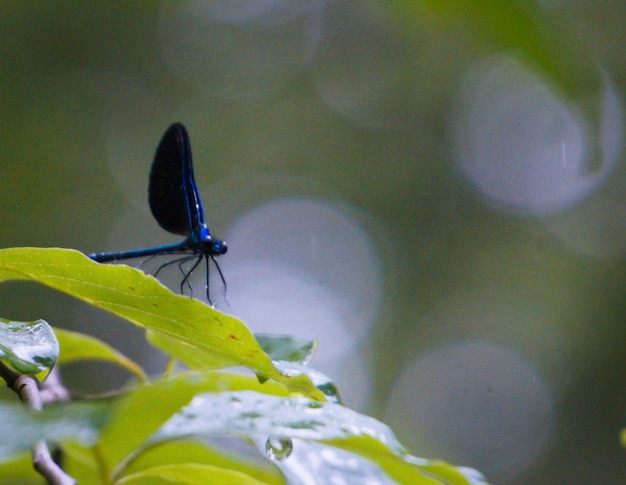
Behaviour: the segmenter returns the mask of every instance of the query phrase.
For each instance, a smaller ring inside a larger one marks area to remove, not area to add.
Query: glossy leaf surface
[[[49,373],[54,366],[59,356],[59,344],[54,332],[48,323],[43,320],[28,322],[13,321],[0,318],[0,358],[20,373],[29,374]]]
[[[123,265],[107,265],[96,263],[77,251],[51,248],[11,248],[0,250],[0,280],[32,280],[66,293],[119,316],[147,330],[156,337],[153,342],[173,357],[187,363],[192,355],[194,367],[202,367],[203,358],[214,367],[246,366],[264,377],[285,383],[291,390],[323,399],[322,393],[318,391],[304,375],[284,376],[274,367],[270,358],[265,354],[248,328],[238,319],[216,310],[197,300],[175,294],[151,277],[136,269]]]

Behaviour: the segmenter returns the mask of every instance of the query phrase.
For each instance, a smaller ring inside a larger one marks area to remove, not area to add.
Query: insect
[[[214,238],[205,222],[202,202],[194,177],[192,155],[189,137],[185,126],[180,123],[174,123],[165,132],[156,150],[149,177],[148,201],[152,214],[162,228],[169,232],[186,237],[182,242],[147,248],[115,252],[89,253],[89,258],[99,262],[107,262],[142,257],[173,254],[183,256],[167,262],[157,269],[155,276],[165,267],[177,263],[183,276],[180,287],[182,294],[185,286],[192,290],[189,280],[190,276],[204,259],[206,270],[206,293],[209,304],[213,305],[209,293],[209,260],[213,261],[223,282],[226,296],[227,290],[225,278],[215,258],[227,252],[227,246],[224,241]],[[189,269],[184,269],[184,264],[196,259]]]

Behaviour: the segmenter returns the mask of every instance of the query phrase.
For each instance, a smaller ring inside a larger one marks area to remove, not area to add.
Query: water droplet
[[[289,457],[293,450],[293,443],[291,439],[287,437],[284,437],[271,435],[267,439],[265,446],[266,453],[269,458],[275,461],[281,462]]]

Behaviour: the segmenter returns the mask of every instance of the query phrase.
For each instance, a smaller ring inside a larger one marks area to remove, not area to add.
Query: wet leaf
[[[128,393],[121,401],[117,411],[104,432],[100,443],[102,460],[107,464],[107,468],[114,470],[114,474],[120,474],[137,451],[158,429],[195,398],[196,394],[210,391],[251,389],[283,396],[289,395],[284,385],[272,382],[261,384],[253,377],[207,371],[209,372],[187,372],[146,385],[141,386]]]
[[[48,407],[40,412],[35,412],[18,403],[0,402],[0,436],[5,438],[0,440],[0,460],[3,461],[16,454],[30,449],[33,444],[42,439],[52,440],[56,442],[71,441],[90,446],[97,442],[101,430],[110,416],[115,404],[115,400],[110,399],[96,401],[64,403]]]
[[[389,427],[373,418],[358,413],[338,404],[317,402],[301,397],[286,397],[250,391],[206,393],[195,396],[191,403],[169,420],[150,441],[154,443],[190,436],[216,436],[231,435],[244,437],[256,443],[260,451],[271,460],[289,477],[315,476],[319,483],[331,483],[337,480],[360,483],[466,484],[471,483],[486,483],[480,474],[472,470],[467,471],[441,461],[434,461],[413,457],[406,452]]]
[[[284,361],[274,361],[274,365],[280,370],[282,374],[291,376],[306,375],[315,386],[325,395],[327,400],[334,403],[343,404],[339,390],[333,381],[327,376],[321,372],[296,362]]]
[[[256,339],[265,352],[274,360],[279,360],[298,363],[305,365],[310,361],[318,346],[317,340],[310,340],[300,339],[292,336],[284,335],[255,334]]]
[[[48,323],[43,320],[28,322],[13,321],[0,318],[0,358],[6,362],[18,372],[32,375],[42,373],[46,375],[51,371],[55,364],[59,355],[59,344],[54,332]]]

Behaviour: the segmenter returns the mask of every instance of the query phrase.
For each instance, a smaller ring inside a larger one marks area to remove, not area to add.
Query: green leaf
[[[309,340],[301,339],[286,335],[254,334],[261,347],[273,360],[279,360],[299,363],[305,365],[310,361],[318,346],[317,340]]]
[[[106,476],[104,470],[98,460],[97,447],[86,447],[76,443],[70,442],[63,442],[63,469],[80,484],[100,483],[104,484],[109,482],[108,476]]]
[[[196,396],[193,401],[164,425],[150,441],[170,440],[191,435],[214,436],[232,435],[244,437],[254,441],[263,453],[280,458],[274,461],[287,475],[301,476],[311,474],[321,483],[330,483],[341,477],[348,482],[358,481],[379,483],[382,477],[390,477],[402,483],[427,484],[437,483],[460,484],[472,483],[468,475],[460,469],[440,461],[434,462],[409,456],[391,430],[381,422],[337,404],[316,402],[305,398],[277,396],[250,391],[207,393]],[[334,457],[327,462],[319,457]],[[475,478],[481,475],[472,471]]]
[[[109,469],[112,476],[120,476],[124,471],[125,467],[140,451],[146,440],[174,415],[190,402],[198,393],[228,389],[252,389],[284,396],[289,395],[284,385],[269,382],[261,385],[256,379],[251,377],[209,371],[204,373],[186,372],[135,389],[122,399],[116,413],[103,433],[99,448],[103,464]]]
[[[12,321],[0,318],[0,358],[20,373],[35,375],[43,372],[47,375],[53,368],[59,355],[59,344],[52,328],[43,320],[38,320],[31,322]]]
[[[392,479],[402,483],[425,484],[441,483],[452,484],[481,483],[480,475],[438,461],[434,462],[409,456],[388,427],[372,418],[331,403],[323,403],[301,397],[290,397],[286,388],[278,383],[259,384],[255,378],[218,372],[188,372],[128,391],[127,395],[113,399],[61,404],[33,414],[19,405],[0,406],[0,436],[11,436],[12,440],[0,440],[0,460],[28,448],[39,439],[51,439],[66,445],[69,470],[81,470],[80,475],[84,482],[119,480],[119,483],[143,483],[138,481],[154,477],[154,483],[167,478],[183,483],[196,477],[185,458],[192,459],[199,456],[191,453],[185,457],[187,449],[181,447],[182,456],[167,452],[167,445],[177,446],[171,441],[196,435],[243,437],[255,442],[262,453],[277,457],[274,462],[288,478],[306,475],[315,476],[321,484],[335,481],[385,483]],[[201,477],[210,468],[223,480],[238,479],[243,483],[277,483],[273,476],[249,472],[250,468],[238,467],[214,453],[213,463],[197,463]],[[163,473],[153,466],[156,458],[160,465],[168,465],[171,472]],[[291,453],[279,454],[278,444]],[[166,452],[159,454],[154,452],[161,444]],[[87,447],[93,447],[94,453],[84,453]],[[71,446],[74,441],[82,446]],[[205,459],[213,461],[209,454]]]
[[[94,337],[80,333],[57,328],[56,327],[55,332],[60,344],[61,351],[58,361],[59,364],[65,364],[81,360],[96,360],[103,361],[118,365],[126,369],[135,375],[140,380],[145,381],[147,377],[140,366],[104,342]]]
[[[296,362],[282,361],[275,361],[274,364],[284,375],[306,375],[315,386],[325,395],[327,400],[334,403],[343,404],[343,402],[338,388],[330,378],[321,372]]]
[[[243,473],[237,471],[206,465],[188,463],[188,464],[165,465],[149,469],[126,477],[116,482],[119,485],[148,485],[169,484],[173,483],[193,485],[204,485],[208,483],[215,485],[262,485],[266,483],[255,479]]]
[[[50,248],[10,248],[0,250],[0,280],[32,280],[66,293],[117,315],[149,331],[158,345],[172,356],[183,361],[191,354],[196,365],[200,365],[203,355],[210,364],[218,362],[225,366],[242,365],[254,370],[262,377],[274,379],[285,384],[293,391],[323,400],[323,394],[316,389],[305,375],[284,376],[274,367],[270,358],[263,351],[248,328],[236,318],[218,311],[195,299],[174,294],[155,279],[134,268],[123,265],[108,265],[96,263],[79,252],[73,250]]]
[[[192,402],[170,420],[155,436],[155,440],[170,439],[197,434],[218,435],[231,434],[250,437],[275,435],[308,440],[325,440],[342,439],[357,436],[370,436],[384,443],[396,453],[403,454],[404,450],[388,427],[375,419],[358,413],[341,405],[330,403],[322,403],[302,397],[292,397],[273,395],[245,390],[214,393],[205,393],[196,395]]]
[[[123,399],[102,435],[98,448],[107,476],[119,479],[133,469],[136,474],[151,468],[148,464],[167,464],[167,453],[155,454],[150,461],[149,457],[159,447],[196,436],[228,436],[241,437],[255,442],[262,453],[266,457],[266,442],[293,444],[293,454],[283,460],[274,462],[288,477],[303,473],[318,477],[321,483],[329,483],[341,477],[349,482],[361,479],[380,484],[390,478],[403,483],[427,484],[436,483],[461,484],[472,483],[463,470],[443,462],[420,459],[408,455],[391,430],[381,422],[337,404],[319,402],[302,397],[291,397],[284,386],[274,383],[260,384],[252,377],[216,372],[188,372],[135,389]],[[224,469],[233,467],[218,460],[207,464]],[[184,455],[170,458],[178,464],[185,459]],[[332,457],[329,461],[313,459],[313,457]],[[238,468],[259,480],[265,479]]]
[[[190,440],[176,440],[162,443],[148,448],[135,459],[126,469],[127,476],[138,472],[166,464],[170,465],[191,463],[209,465],[241,472],[255,478],[261,482],[273,485],[284,485],[285,481],[276,468],[268,464],[264,466],[258,459],[251,463],[219,451],[202,442]]]
[[[3,463],[0,462],[0,485],[7,481],[12,484],[29,485],[41,485],[42,477],[33,469],[32,455],[30,451],[25,451],[17,455],[11,457],[12,459]]]
[[[161,334],[148,331],[146,335],[149,342],[154,346],[160,349],[192,369],[218,369],[231,367],[232,363],[227,359],[220,355],[212,354],[207,353],[204,349],[188,342],[169,337]]]
[[[150,477],[152,483],[162,471],[152,465],[125,477],[126,471],[162,442],[199,435],[237,436],[252,440],[264,455],[270,456],[288,479],[307,474],[326,484],[337,480],[385,483],[392,478],[418,484],[441,483],[470,483],[462,469],[413,457],[407,454],[388,427],[374,419],[325,401],[324,395],[315,388],[307,375],[318,381],[314,372],[295,362],[280,361],[277,369],[242,323],[195,300],[174,294],[150,277],[130,267],[101,265],[74,251],[57,249],[0,249],[0,280],[33,280],[67,293],[123,317],[147,330],[151,339],[172,355],[199,368],[203,372],[187,372],[146,385],[140,385],[115,400],[59,404],[35,415],[17,405],[0,411],[0,436],[10,436],[11,440],[0,440],[0,460],[27,448],[40,439],[51,439],[67,445],[71,453],[70,465],[90,481],[110,482],[121,478],[129,482]],[[211,484],[218,469],[227,481],[237,473],[243,473],[243,480],[264,481],[261,477],[216,462],[195,464],[212,468]],[[206,370],[213,365],[245,365],[259,376],[272,379],[262,384],[253,377]],[[187,463],[162,463],[172,475],[162,474],[157,479],[194,480]],[[293,397],[293,393],[302,393],[313,398]],[[325,377],[321,387],[333,384]],[[86,447],[93,447],[91,457],[86,452]],[[477,473],[472,483],[481,481]]]
[[[370,483],[390,485],[394,484],[427,485],[449,485],[486,484],[481,475],[473,473],[467,475],[458,470],[451,480],[452,472],[440,475],[419,464],[412,464],[409,460],[392,454],[387,449],[382,455],[362,456],[358,453],[360,441],[368,440],[368,438],[351,438],[346,441],[346,449],[321,442],[293,440],[293,451],[290,456],[276,463],[286,476],[289,482],[298,483],[301,476],[314,476],[317,483]],[[429,460],[420,460],[425,464]],[[450,464],[448,469],[455,469]],[[356,442],[356,446],[350,446]]]
[[[361,436],[344,439],[332,440],[325,442],[329,445],[353,453],[377,463],[389,476],[399,483],[447,484],[472,483],[472,479],[476,476],[480,477],[476,482],[486,484],[478,472],[474,470],[459,468],[440,460],[429,460],[418,458],[408,455],[396,454],[379,441],[368,436]]]
[[[100,432],[111,415],[115,400],[108,399],[91,402],[80,402],[64,403],[47,407],[42,411],[37,413],[17,403],[0,403],[0,436],[4,437],[0,442],[0,461],[4,461],[16,454],[30,449],[33,444],[42,439],[51,440],[55,442],[72,441],[81,443],[85,446],[91,446],[97,442]]]

